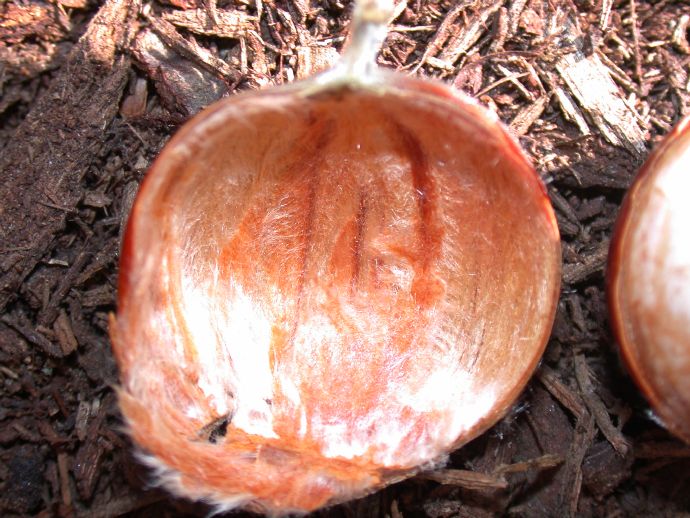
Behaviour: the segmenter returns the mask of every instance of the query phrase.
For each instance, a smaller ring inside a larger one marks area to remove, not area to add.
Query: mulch
[[[180,500],[148,486],[151,476],[136,460],[133,447],[124,433],[113,389],[118,378],[108,339],[108,316],[115,308],[118,255],[124,223],[144,173],[171,134],[189,117],[218,98],[306,77],[333,63],[348,38],[351,4],[340,0],[15,0],[0,5],[0,396],[0,515],[5,516],[206,516],[208,507]],[[690,114],[690,4],[682,1],[618,0],[413,0],[399,2],[379,64],[422,77],[433,77],[464,90],[499,115],[521,143],[547,185],[560,225],[564,261],[562,294],[551,339],[542,364],[510,414],[483,435],[452,455],[447,465],[359,500],[316,513],[323,516],[460,516],[687,516],[690,511],[690,448],[670,436],[659,424],[622,366],[609,328],[604,288],[607,251],[618,208],[636,172],[656,142],[684,115]]]

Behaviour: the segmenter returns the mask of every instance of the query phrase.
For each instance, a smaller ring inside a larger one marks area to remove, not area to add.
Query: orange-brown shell
[[[525,385],[540,358],[550,332],[559,291],[560,243],[554,216],[540,181],[514,142],[487,111],[442,86],[394,76],[374,87],[336,88],[309,95],[298,87],[224,99],[192,120],[168,144],[145,179],[130,218],[122,254],[117,318],[112,327],[113,346],[121,371],[120,403],[133,437],[160,470],[162,483],[179,494],[211,501],[226,508],[244,506],[273,513],[306,511],[359,496],[443,460],[447,453],[481,433],[504,414]]]
[[[664,140],[648,159],[636,178],[623,203],[612,241],[607,272],[609,306],[612,325],[619,343],[622,356],[633,377],[661,419],[670,431],[690,443],[690,237],[687,229],[690,219],[689,201],[690,195],[690,117],[683,120]]]

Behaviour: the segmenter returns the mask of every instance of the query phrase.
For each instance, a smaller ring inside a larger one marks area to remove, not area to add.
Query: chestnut
[[[351,49],[340,66],[308,81],[222,100],[188,122],[166,146],[143,181],[128,222],[121,256],[117,317],[110,322],[113,347],[121,373],[120,403],[129,431],[148,463],[158,469],[159,482],[175,494],[208,501],[222,509],[238,507],[274,514],[305,512],[363,495],[444,462],[448,453],[480,434],[507,412],[535,369],[549,336],[558,299],[560,278],[560,241],[554,214],[539,177],[497,118],[472,100],[440,84],[414,79],[375,68],[368,38],[382,40],[386,26],[361,3]]]
[[[618,341],[623,358],[635,380],[668,430],[690,444],[690,241],[688,233],[690,212],[690,117],[686,117],[664,139],[647,160],[626,196],[619,215],[612,240],[607,273],[608,295],[612,326]]]

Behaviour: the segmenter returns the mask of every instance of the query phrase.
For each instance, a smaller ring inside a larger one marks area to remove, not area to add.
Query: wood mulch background
[[[220,97],[304,77],[333,62],[347,37],[351,5],[345,0],[11,0],[0,5],[0,516],[204,516],[210,509],[147,488],[149,473],[134,460],[131,444],[125,436],[112,387],[118,380],[107,333],[108,313],[114,310],[118,254],[123,225],[144,172],[171,134],[194,113]],[[652,146],[690,109],[690,3],[665,0],[402,0],[380,57],[380,64],[422,77],[435,77],[468,92],[497,113],[519,139],[548,186],[562,232],[564,265],[562,295],[552,337],[544,361],[513,411],[495,427],[453,455],[447,468],[408,480],[363,499],[317,513],[324,516],[463,516],[690,516],[690,449],[661,429],[620,363],[606,318],[604,271],[611,230],[623,195]]]

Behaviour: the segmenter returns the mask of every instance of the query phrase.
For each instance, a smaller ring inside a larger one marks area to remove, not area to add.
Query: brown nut
[[[113,345],[121,371],[120,403],[132,436],[160,471],[160,481],[175,493],[212,502],[225,509],[240,506],[273,513],[302,512],[360,496],[443,461],[449,452],[474,438],[504,415],[526,384],[538,362],[549,336],[559,293],[560,243],[554,215],[540,179],[495,117],[473,101],[441,85],[383,73],[363,85],[336,84],[315,90],[310,83],[229,98],[193,118],[169,143],[146,176],[131,214],[122,253],[117,318],[112,324]]]
[[[685,118],[664,140],[645,163],[624,201],[612,241],[607,275],[609,304],[612,322],[623,357],[632,375],[658,415],[670,431],[690,444],[690,237],[688,233],[690,216],[690,118]]]

